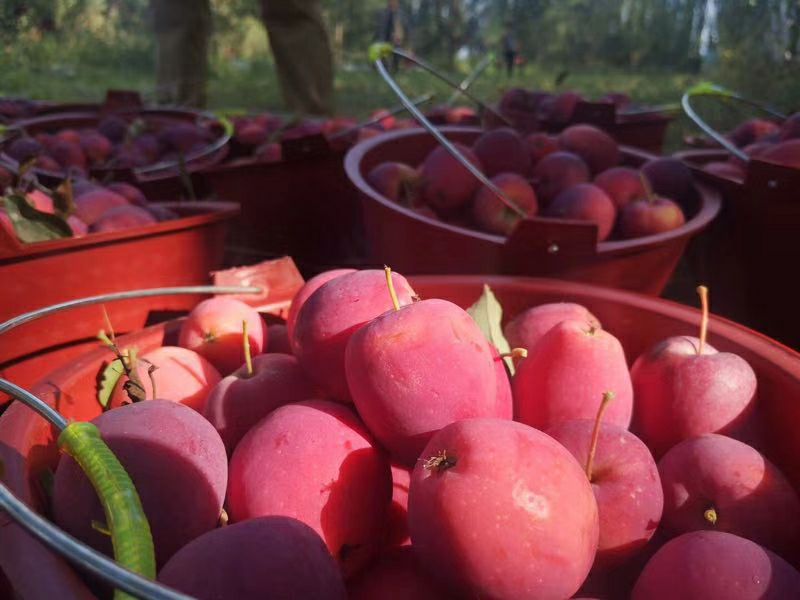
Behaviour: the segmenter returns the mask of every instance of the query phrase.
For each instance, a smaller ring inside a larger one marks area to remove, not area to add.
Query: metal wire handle
[[[223,148],[230,140],[232,136],[231,128],[224,122],[220,120],[219,121],[223,129],[222,135],[209,145],[196,152],[185,155],[182,160],[180,159],[165,161],[143,167],[136,167],[131,170],[137,176],[146,175],[173,168],[180,167],[180,163],[210,156]]]
[[[735,156],[746,163],[750,160],[749,156],[724,136],[714,129],[700,117],[691,105],[691,98],[695,96],[715,96],[734,100],[757,108],[781,120],[785,120],[787,116],[766,104],[749,99],[725,88],[711,83],[701,83],[691,88],[684,93],[681,100],[681,104],[685,113],[701,130]]]
[[[484,185],[488,188],[500,199],[503,204],[522,218],[526,218],[527,214],[474,165],[464,157],[461,153],[413,104],[388,71],[383,63],[383,59],[387,53],[394,53],[405,58],[405,53],[394,49],[388,45],[379,44],[370,48],[370,55],[378,72],[416,120],[463,166]]]
[[[445,104],[447,106],[451,106],[463,92],[469,89],[472,85],[482,74],[488,67],[494,58],[494,54],[488,53],[475,68],[457,87]]]
[[[394,48],[387,44],[385,52],[391,51],[391,53],[416,65],[442,81],[478,105],[483,110],[491,113],[497,118],[509,126],[514,126],[506,117],[470,93],[466,87],[463,88],[448,77],[424,61],[398,48]]]
[[[188,600],[192,597],[174,591],[127,569],[64,532],[42,517],[17,498],[4,484],[0,481],[0,511],[4,511],[22,527],[40,541],[81,568],[91,572],[116,588],[137,596],[157,600]],[[183,287],[159,288],[112,293],[79,299],[45,307],[17,316],[0,324],[0,335],[28,322],[59,312],[74,308],[121,300],[156,296],[198,294],[241,294],[262,293],[261,287],[219,286],[185,286]],[[0,377],[0,391],[7,393],[14,399],[20,401],[44,418],[61,433],[68,425],[67,420],[51,406],[30,392]]]

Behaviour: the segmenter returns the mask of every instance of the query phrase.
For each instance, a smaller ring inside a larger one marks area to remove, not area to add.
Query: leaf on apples
[[[101,375],[98,390],[97,398],[99,403],[104,410],[107,409],[112,395],[118,383],[125,371],[120,360],[116,358],[106,366]]]
[[[482,295],[467,311],[476,323],[490,343],[502,354],[510,353],[510,346],[503,333],[501,324],[502,322],[503,310],[501,305],[488,285],[484,285]],[[505,357],[505,362],[511,374],[515,371],[512,357]]]
[[[4,197],[4,205],[17,235],[21,242],[28,243],[67,238],[72,237],[72,231],[65,219],[60,216],[39,211],[29,204],[25,197],[15,192]]]

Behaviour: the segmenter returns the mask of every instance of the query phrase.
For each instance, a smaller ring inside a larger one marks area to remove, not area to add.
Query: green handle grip
[[[58,446],[78,463],[89,479],[100,499],[111,535],[115,559],[122,566],[149,579],[155,579],[156,573],[154,548],[150,528],[135,487],[127,472],[101,437],[98,428],[90,422],[76,422],[68,425],[58,437]],[[118,589],[115,593],[115,600],[133,598]]]

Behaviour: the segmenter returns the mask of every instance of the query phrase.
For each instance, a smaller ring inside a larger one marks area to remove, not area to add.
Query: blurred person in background
[[[333,61],[330,41],[321,10],[321,0],[261,0],[262,16],[275,62],[279,81],[287,108],[296,113],[316,115],[333,115]]]
[[[375,37],[377,41],[389,43],[398,48],[402,48],[406,40],[406,30],[405,17],[399,7],[399,0],[389,0],[386,8],[379,12],[377,32]],[[391,70],[396,73],[399,66],[399,57],[396,55],[392,55]]]
[[[205,106],[207,98],[206,91],[209,67],[208,60],[209,42],[212,30],[211,8],[209,0],[151,0],[150,4],[151,16],[156,39],[156,101],[161,104],[197,107],[201,108]]]
[[[508,77],[512,76],[514,66],[516,63],[518,52],[518,43],[512,29],[513,25],[510,21],[506,21],[505,28],[501,43],[502,47],[502,53],[505,63]]]

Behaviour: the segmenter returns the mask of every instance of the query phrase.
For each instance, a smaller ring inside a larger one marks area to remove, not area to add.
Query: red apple
[[[242,439],[234,451],[230,464],[228,503],[232,520],[238,522],[261,516],[285,516],[295,518],[307,524],[321,536],[346,576],[356,574],[381,549],[391,497],[391,476],[388,462],[358,418],[348,407],[333,402],[309,401],[280,407],[258,422]]]
[[[661,518],[664,500],[658,468],[651,454],[643,442],[629,431],[617,426],[600,422],[604,410],[611,397],[607,395],[595,421],[585,420],[566,421],[547,430],[547,433],[567,448],[580,464],[584,465],[598,505],[600,533],[594,569],[605,569],[623,563],[643,548],[655,533]]]
[[[591,327],[602,328],[599,320],[583,306],[576,303],[560,302],[540,305],[528,309],[519,314],[505,326],[504,333],[509,343],[512,348],[526,348],[530,353],[542,337],[556,325],[567,320],[575,320],[584,322]]]
[[[196,351],[212,363],[223,376],[230,374],[244,364],[245,360],[243,344],[243,321],[247,322],[248,340],[252,354],[260,354],[267,346],[267,330],[265,322],[257,311],[243,302],[226,296],[219,296],[201,302],[191,311],[182,325],[179,337],[179,344],[183,347]]]
[[[498,600],[528,598],[567,598],[576,592],[588,573],[595,555],[598,537],[597,505],[584,471],[567,450],[546,434],[520,423],[496,419],[467,419],[448,425],[431,438],[412,474],[409,502],[409,522],[413,550],[429,573],[448,587],[460,598],[492,598]]]
[[[614,203],[617,209],[620,210],[627,204],[646,195],[646,191],[642,181],[642,177],[638,170],[627,167],[613,167],[598,174],[594,180],[594,184],[605,192]]]
[[[712,599],[728,600],[781,600],[800,597],[800,574],[788,563],[777,555],[746,539],[727,533],[712,531],[700,531],[685,534],[672,540],[659,550],[647,564],[633,589],[632,600]]]
[[[571,126],[562,131],[558,138],[561,148],[578,155],[586,162],[590,169],[591,173],[595,175],[618,164],[620,158],[618,145],[614,139],[599,128],[589,125],[581,124]]]
[[[628,239],[649,236],[673,230],[685,224],[685,217],[680,205],[673,201],[662,197],[650,195],[631,202],[624,206],[620,213],[619,228],[622,237]]]
[[[397,162],[384,162],[373,168],[367,175],[367,180],[376,191],[390,200],[407,206],[413,203],[416,196],[420,177],[416,169],[408,165]]]
[[[657,458],[682,440],[707,433],[734,434],[747,420],[755,407],[756,389],[756,375],[746,361],[735,354],[718,351],[705,342],[705,333],[701,331],[701,339],[687,336],[669,338],[657,344],[634,362],[631,372],[636,402],[635,428]]]
[[[630,425],[633,406],[633,391],[623,348],[617,339],[609,333],[582,321],[566,320],[552,327],[539,341],[519,365],[513,383],[516,419],[538,429],[545,430],[567,420],[595,418],[604,392],[613,391],[616,398],[606,412],[607,422],[626,428]]]
[[[483,185],[478,191],[474,199],[472,208],[473,216],[477,224],[487,232],[505,235],[510,235],[522,218],[518,213],[505,205],[495,193]],[[514,173],[502,173],[492,178],[492,182],[519,208],[528,216],[533,216],[537,213],[538,207],[535,193],[529,183],[522,177]]]
[[[641,171],[649,182],[654,193],[682,202],[691,198],[693,189],[693,179],[691,171],[682,161],[672,158],[657,158],[649,161],[642,166]]]
[[[421,169],[421,192],[426,201],[436,210],[444,213],[456,211],[468,202],[480,185],[480,181],[459,162],[443,147],[437,147],[426,157]],[[471,149],[463,145],[455,143],[456,147],[467,160],[482,171],[482,166],[480,161]]]
[[[536,132],[529,135],[525,138],[525,143],[529,153],[532,167],[534,167],[546,156],[559,150],[558,140],[556,137],[540,132]]]
[[[611,233],[616,217],[616,209],[614,204],[605,192],[595,185],[582,183],[569,188],[560,193],[547,208],[546,215],[559,218],[593,222],[598,226],[598,242],[604,241]]]
[[[331,280],[343,275],[355,272],[355,269],[334,269],[319,274],[309,279],[297,293],[293,299],[286,319],[287,331],[290,343],[293,337],[293,333],[298,314],[303,305],[310,296],[321,286]]]
[[[514,173],[525,176],[529,174],[531,163],[529,152],[525,145],[524,141],[517,132],[510,128],[506,127],[483,132],[474,143],[472,148],[487,176],[492,177],[501,173]]]
[[[774,465],[755,449],[732,438],[715,434],[707,434],[685,440],[674,446],[663,456],[658,465],[662,480],[665,498],[663,524],[667,532],[674,535],[702,529],[727,532],[744,537],[778,552],[795,551],[800,543],[800,500],[792,485]]]
[[[590,178],[589,169],[585,162],[578,156],[572,153],[559,151],[548,154],[538,162],[533,171],[533,179],[538,199],[547,205],[563,191],[577,184],[588,182]]]
[[[345,352],[352,335],[375,318],[392,309],[394,303],[387,284],[386,275],[383,270],[363,270],[339,276],[323,284],[307,298],[297,316],[294,329],[291,334],[293,351],[310,378],[332,398],[342,402],[350,402],[350,394],[345,367]],[[411,304],[415,295],[405,278],[394,272],[391,277],[401,306]]]
[[[348,343],[345,362],[348,384],[354,404],[365,423],[381,444],[389,450],[394,459],[407,466],[413,466],[423,448],[434,433],[450,423],[469,418],[507,416],[510,412],[510,406],[498,409],[496,371],[492,353],[484,335],[470,315],[456,305],[444,300],[431,299],[417,302],[383,314],[355,332]]]
[[[244,435],[265,416],[282,405],[315,399],[319,396],[295,357],[284,354],[263,354],[252,358],[252,372],[244,365],[208,389],[202,412],[219,433],[230,455]]]

